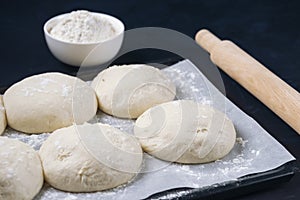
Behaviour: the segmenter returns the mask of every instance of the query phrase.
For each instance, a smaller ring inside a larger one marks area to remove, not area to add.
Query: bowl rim
[[[105,17],[110,22],[114,21],[118,23],[118,25],[116,26],[115,23],[111,23],[113,27],[118,27],[120,27],[120,31],[118,31],[118,33],[104,40],[97,42],[88,42],[84,43],[74,42],[70,42],[54,37],[48,32],[48,28],[49,24],[56,20],[60,19],[66,16],[72,12],[74,11],[71,11],[71,12],[60,14],[50,18],[44,23],[43,30],[45,35],[50,38],[59,42],[71,45],[79,45],[83,46],[92,45],[98,45],[102,43],[110,41],[118,37],[123,34],[125,30],[125,26],[123,22],[121,20],[114,16],[104,13],[94,12],[88,11],[88,12],[98,16]]]

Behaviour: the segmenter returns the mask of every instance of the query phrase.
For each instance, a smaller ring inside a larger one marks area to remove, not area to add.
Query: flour
[[[83,10],[78,11],[74,11],[66,15],[66,16],[59,20],[57,24],[52,27],[49,32],[52,36],[56,38],[67,42],[80,43],[92,43],[104,41],[110,38],[116,34],[116,32],[111,22],[103,17],[101,17],[94,13]]]
[[[242,146],[242,147],[246,147],[245,146],[248,141],[249,140],[243,140],[243,138],[241,137],[237,137],[236,140],[236,142]]]

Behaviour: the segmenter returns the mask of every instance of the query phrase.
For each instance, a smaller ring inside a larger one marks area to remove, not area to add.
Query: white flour
[[[112,24],[108,20],[93,13],[88,11],[81,10],[79,11],[74,11],[68,14],[60,20],[59,20],[57,24],[53,26],[49,32],[52,36],[56,38],[67,42],[80,43],[91,43],[104,41],[113,36],[116,32]]]

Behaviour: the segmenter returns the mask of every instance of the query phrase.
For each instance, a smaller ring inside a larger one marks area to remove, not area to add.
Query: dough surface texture
[[[140,170],[143,158],[142,150],[138,141],[131,135],[124,133],[117,129],[105,124],[91,124],[85,123],[85,124],[59,129],[52,133],[42,146],[39,152],[44,170],[45,180],[54,187],[61,190],[73,192],[88,192],[99,191],[113,188],[126,183],[133,179]]]
[[[97,101],[95,93],[91,87],[86,83],[76,77],[74,77],[60,73],[45,73],[26,78],[10,87],[5,93],[3,98],[6,111],[7,120],[9,126],[19,131],[27,133],[36,133],[51,132],[60,128],[69,126],[74,123],[81,124],[89,120],[95,116],[97,109]]]
[[[226,116],[225,114],[207,105],[199,104],[190,100],[180,100],[162,104],[152,108],[143,113],[137,120],[134,129],[135,136],[138,138],[144,151],[160,159],[173,162],[184,163],[204,163],[213,161],[221,158],[228,154],[233,147],[235,142],[236,134],[233,124]]]
[[[148,65],[138,64],[113,66],[106,69],[99,73],[92,83],[92,86],[95,90],[98,98],[99,108],[103,111],[111,115],[122,118],[136,118],[146,110],[158,104],[173,100],[176,94],[176,89],[173,83],[158,69]]]
[[[3,103],[3,98],[1,94],[0,97],[0,135],[3,133],[7,125],[6,115],[5,110]]]
[[[26,144],[20,141],[14,139],[10,139],[5,137],[0,137],[0,199],[11,200],[29,200],[33,199],[35,195],[39,192],[42,187],[44,181],[43,178],[43,173],[40,159],[36,151]]]

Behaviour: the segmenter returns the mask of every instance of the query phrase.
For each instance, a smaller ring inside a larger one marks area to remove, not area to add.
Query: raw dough
[[[167,102],[173,100],[176,93],[176,89],[173,83],[158,69],[148,65],[140,64],[134,64],[130,65],[113,66],[103,71],[93,80],[92,85],[96,92],[98,98],[99,108],[103,111],[114,116],[124,118],[136,118],[149,108],[161,103]]]
[[[36,133],[51,132],[59,128],[70,126],[74,123],[82,124],[95,116],[97,109],[97,100],[93,89],[80,79],[67,75],[59,73],[46,73],[38,75],[32,76],[17,83],[10,87],[5,93],[3,98],[6,111],[7,120],[9,126],[17,130],[27,133]]]
[[[43,173],[40,159],[36,151],[26,144],[20,141],[14,139],[10,139],[5,137],[0,137],[0,199],[11,200],[29,200],[33,199],[35,195],[39,192],[44,182],[43,177]]]
[[[7,123],[5,111],[5,109],[3,105],[3,102],[2,95],[0,95],[0,135],[3,133],[6,127]]]
[[[140,171],[142,160],[142,150],[138,141],[132,135],[126,134],[117,129],[105,124],[92,124],[84,123],[86,124],[59,129],[52,133],[42,146],[39,153],[43,164],[45,179],[50,185],[61,190],[73,192],[86,192],[99,191],[116,187],[129,181]]]
[[[163,160],[181,163],[201,163],[210,162],[221,158],[228,154],[233,147],[235,142],[236,134],[233,124],[223,113],[207,105],[202,105],[189,100],[182,100],[165,103],[154,107],[148,110],[137,119],[134,129],[134,133],[139,140],[144,150],[150,154]]]

